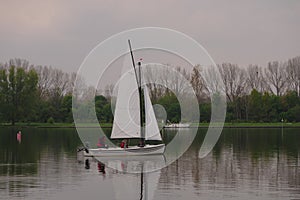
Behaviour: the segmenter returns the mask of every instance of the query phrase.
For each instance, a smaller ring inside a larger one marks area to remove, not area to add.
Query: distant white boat
[[[190,124],[188,123],[174,123],[170,124],[167,124],[163,127],[166,128],[186,128],[190,127]]]
[[[132,58],[133,66],[134,71],[125,71],[119,84],[118,92],[114,116],[113,128],[112,129],[111,139],[123,139],[140,138],[141,146],[130,146],[122,148],[120,147],[114,147],[90,149],[86,149],[84,156],[133,156],[148,155],[163,154],[165,150],[165,144],[150,145],[145,143],[145,141],[150,140],[162,141],[159,128],[157,122],[149,95],[148,89],[146,85],[142,88],[141,79],[141,72],[136,69],[131,48],[130,41],[128,41]],[[142,89],[143,89],[145,116],[145,127],[142,127],[142,118],[143,120],[142,111]],[[141,63],[139,62],[139,66],[138,70],[141,70]]]

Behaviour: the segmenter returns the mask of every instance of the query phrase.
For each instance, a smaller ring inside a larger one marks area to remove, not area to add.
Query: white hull
[[[134,146],[130,146],[127,148],[114,147],[112,148],[102,148],[92,149],[88,149],[88,154],[85,150],[84,152],[84,156],[106,157],[119,156],[137,156],[150,155],[154,155],[163,154],[165,150],[165,144],[159,144],[157,145],[146,145],[143,147]]]
[[[163,126],[166,128],[187,128],[191,125],[187,123],[180,123],[178,124],[170,124]]]

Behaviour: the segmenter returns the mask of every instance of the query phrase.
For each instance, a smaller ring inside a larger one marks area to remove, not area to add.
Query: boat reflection
[[[156,192],[158,183],[160,178],[161,171],[160,169],[165,166],[166,161],[164,155],[155,155],[151,156],[110,157],[95,158],[99,159],[100,167],[102,173],[105,173],[105,167],[112,169],[120,175],[116,177],[112,180],[113,185],[115,189],[115,198],[118,200],[132,200],[136,199],[143,200],[153,200]]]
[[[95,159],[104,164],[109,168],[114,169],[120,172],[130,173],[134,173],[151,172],[159,170],[165,166],[166,162],[165,156],[163,155],[148,155],[146,156],[124,156],[104,157],[94,157]]]
[[[85,162],[85,169],[90,169],[90,163],[89,159],[86,159]]]
[[[102,163],[98,161],[98,171],[104,175],[105,173],[106,175],[105,168],[105,164]]]

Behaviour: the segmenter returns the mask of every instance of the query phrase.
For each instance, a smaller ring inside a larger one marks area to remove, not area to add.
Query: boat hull
[[[93,157],[93,156],[98,157],[103,157],[122,156],[137,156],[150,155],[154,155],[163,154],[165,150],[165,144],[159,144],[157,145],[145,145],[144,147],[132,146],[131,146],[127,148],[114,147],[112,148],[102,148],[92,149],[88,149],[88,154],[85,150],[84,152],[84,156],[88,156]]]

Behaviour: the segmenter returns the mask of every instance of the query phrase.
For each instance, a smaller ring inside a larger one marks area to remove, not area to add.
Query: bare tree
[[[262,69],[262,68],[257,65],[249,65],[247,69],[246,68],[247,74],[247,85],[250,91],[248,92],[250,92],[254,89],[258,91],[259,92],[263,92],[267,90],[266,82],[264,76]]]
[[[52,82],[51,76],[51,72],[52,68],[50,67],[44,66],[36,66],[35,69],[37,73],[39,78],[38,85],[38,92],[40,97],[43,98],[47,98],[49,96],[49,92]]]
[[[287,67],[287,78],[289,85],[292,88],[290,89],[296,92],[299,97],[300,95],[300,56],[293,58],[288,60]]]
[[[59,103],[63,97],[67,92],[69,81],[69,74],[65,73],[61,70],[57,69],[55,69],[51,71],[51,73],[52,83],[50,89],[50,93],[49,95],[52,101]]]
[[[196,65],[193,69],[190,79],[190,81],[197,97],[199,103],[200,102],[207,98],[207,90],[205,85],[204,80],[201,74],[201,70],[202,70],[200,65]]]
[[[153,101],[157,101],[160,97],[162,97],[165,92],[165,88],[160,84],[157,84],[162,81],[158,79],[163,75],[159,75],[156,70],[152,69],[154,68],[150,66],[152,65],[148,65],[143,69],[143,73],[144,77],[145,78],[147,83],[151,83],[146,85],[149,87],[150,96]]]
[[[24,59],[16,58],[14,59],[10,59],[8,64],[10,65],[8,66],[14,66],[18,68],[19,68],[19,67],[24,69],[26,72],[29,68],[29,67],[33,66],[28,63],[30,62]]]
[[[71,73],[69,77],[69,81],[67,85],[66,93],[68,94],[72,94],[73,92],[73,90],[75,86],[75,81],[77,77],[78,79],[79,74],[78,76],[74,71],[73,73]]]
[[[76,76],[74,73],[70,75],[58,69],[53,69],[52,67],[42,66],[37,66],[34,68],[38,74],[39,78],[38,85],[38,89],[40,98],[47,100],[51,100],[54,104],[59,103],[63,97],[64,96],[69,93],[71,94]]]
[[[173,76],[169,76],[168,78],[170,79],[172,84],[172,88],[171,88],[175,94],[181,94],[185,93],[186,85],[187,80],[189,80],[189,76],[185,69],[178,66],[177,65],[176,69],[175,69],[177,73],[174,73]]]
[[[108,84],[110,85],[106,85],[104,91],[104,95],[108,100],[112,100],[111,99],[113,95],[113,93],[114,85],[112,84]]]
[[[238,97],[245,93],[246,81],[246,73],[244,69],[238,67],[238,65],[229,63],[223,63],[222,65],[218,65],[219,70],[225,86],[226,94],[228,100],[232,102]]]
[[[270,92],[278,96],[280,96],[284,93],[286,88],[285,87],[287,83],[287,77],[286,68],[286,64],[284,63],[280,63],[277,61],[272,61],[274,62],[269,62],[267,67],[265,70],[265,77],[268,83],[269,87],[270,88],[268,88]]]

